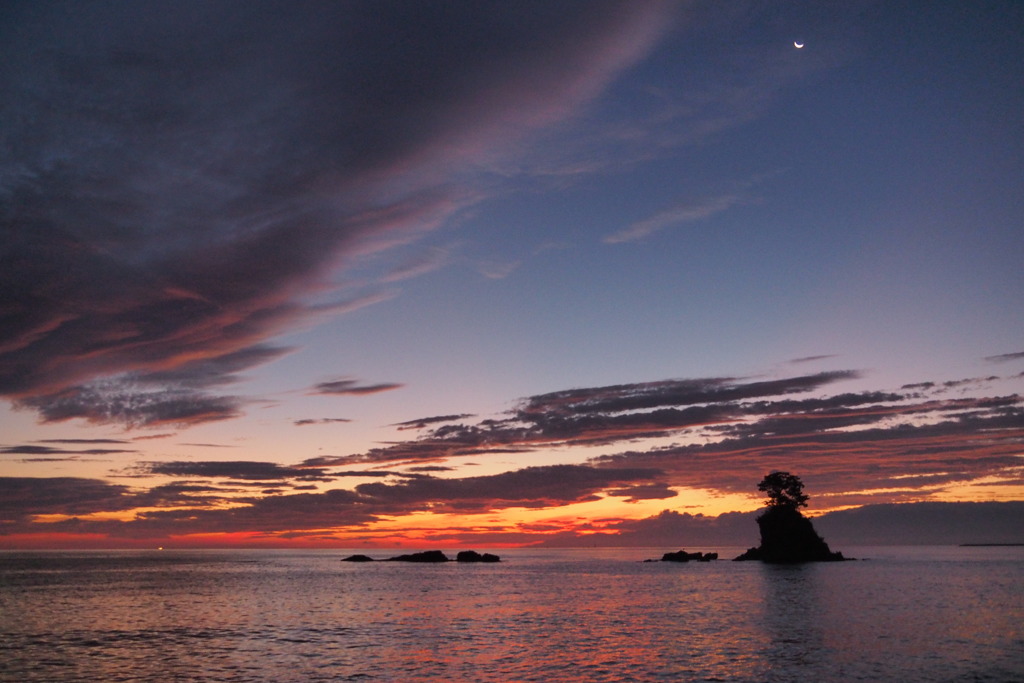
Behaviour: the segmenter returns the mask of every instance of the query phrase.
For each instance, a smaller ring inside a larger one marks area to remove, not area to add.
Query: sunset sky
[[[856,2],[418,2],[30,2],[0,6],[0,548],[177,546],[476,546],[682,541],[759,507],[758,480],[779,468],[803,477],[813,514],[865,505],[1024,501],[1024,2]]]

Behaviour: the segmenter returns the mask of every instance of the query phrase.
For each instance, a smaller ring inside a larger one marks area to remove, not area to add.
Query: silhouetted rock
[[[476,562],[491,563],[500,562],[500,557],[496,555],[488,553],[481,554],[472,550],[460,551],[457,555],[456,560],[459,562]]]
[[[375,560],[365,555],[359,554],[355,554],[357,555],[352,555],[345,558],[341,561],[350,562],[371,562]]]
[[[701,560],[703,556],[701,552],[689,553],[684,550],[679,550],[681,551],[665,553],[662,557],[662,561],[681,562],[687,562],[693,560]]]
[[[395,561],[425,563],[432,563],[447,562],[451,560],[441,551],[437,550],[432,550],[397,556],[387,559],[387,561]]]
[[[793,507],[779,506],[770,508],[756,519],[760,529],[761,543],[759,547],[749,549],[734,560],[739,561],[758,560],[768,563],[795,563],[825,561],[840,561],[845,559],[841,552],[832,552],[826,542],[816,533],[810,520]]]
[[[680,551],[664,553],[660,561],[667,562],[683,562],[696,561],[705,562],[719,559],[717,553],[700,553],[702,552],[689,553],[684,550],[678,550]],[[645,562],[655,562],[660,560],[645,560]]]

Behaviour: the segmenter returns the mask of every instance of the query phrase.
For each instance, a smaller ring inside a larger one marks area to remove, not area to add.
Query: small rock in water
[[[689,553],[684,550],[678,550],[680,551],[665,553],[662,557],[660,561],[667,562],[684,562],[695,561],[706,562],[718,559],[718,553],[703,553],[699,552]],[[654,562],[658,560],[645,560],[645,562]]]
[[[448,562],[449,558],[440,550],[432,550],[402,555],[390,558],[386,561],[397,561],[423,563],[431,563]]]
[[[352,555],[345,558],[341,561],[350,562],[370,562],[375,561],[368,556],[360,554],[355,554],[357,555]]]
[[[491,563],[500,562],[500,557],[496,555],[488,553],[481,554],[472,550],[468,550],[466,551],[460,551],[457,555],[456,560],[459,562],[476,562]]]

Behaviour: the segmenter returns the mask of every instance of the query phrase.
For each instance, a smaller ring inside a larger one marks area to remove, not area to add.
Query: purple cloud
[[[356,380],[348,379],[344,379],[317,383],[310,393],[326,395],[368,395],[392,390],[400,388],[405,385],[394,383],[382,383],[370,385],[360,385]]]
[[[33,444],[25,444],[21,445],[0,447],[0,454],[34,455],[38,456],[43,455],[104,455],[130,453],[137,453],[138,451],[134,449],[123,449],[101,448],[77,449],[55,448],[56,447]]]
[[[842,371],[765,381],[745,381],[719,378],[663,381],[568,390],[528,397],[504,419],[483,419],[472,425],[454,421],[464,415],[430,419],[442,424],[415,440],[380,447],[364,453],[316,460],[322,466],[348,466],[371,462],[424,462],[485,454],[525,452],[550,445],[596,445],[666,435],[707,425],[728,424],[760,409],[751,399],[799,393],[822,388],[827,384],[857,377],[857,372]],[[866,397],[845,395],[831,399],[833,403],[813,403],[815,408],[877,400],[876,394]],[[421,420],[401,425],[429,424]]]
[[[456,414],[423,418],[399,423],[392,425],[400,430],[413,429],[423,429],[432,424],[451,422],[468,419],[475,416],[471,414]]]
[[[315,419],[307,418],[294,421],[294,426],[306,426],[320,424],[351,423],[351,419],[341,418],[323,418]]]
[[[0,477],[0,494],[6,494],[0,508],[9,522],[0,528],[7,533],[41,532],[102,533],[120,537],[152,538],[175,534],[258,531],[267,533],[361,526],[380,519],[420,511],[477,512],[515,507],[540,508],[594,500],[608,487],[626,490],[633,486],[653,483],[660,475],[656,470],[631,468],[614,469],[572,465],[534,467],[493,475],[453,479],[385,472],[349,472],[353,476],[401,476],[398,483],[372,482],[357,485],[354,490],[334,489],[317,493],[283,493],[282,480],[301,480],[309,470],[296,470],[268,462],[150,462],[143,467],[147,474],[228,479],[231,487],[260,488],[259,494],[238,496],[230,487],[176,482],[133,494],[125,487],[84,479],[21,479]],[[28,515],[49,513],[74,514],[131,509],[135,507],[174,509],[142,510],[132,521],[91,521],[72,519],[56,522],[33,522]],[[229,498],[235,505],[229,508],[215,507]]]
[[[985,360],[989,362],[1000,363],[1020,360],[1024,359],[1024,351],[1020,352],[996,355],[985,357]]]
[[[141,467],[148,474],[159,475],[250,480],[283,479],[293,478],[306,479],[322,477],[323,473],[311,468],[300,468],[288,467],[273,463],[260,461],[173,461],[163,462],[147,463]]]
[[[224,420],[238,415],[245,401],[204,392],[235,380],[238,372],[286,353],[265,343],[278,334],[383,296],[374,286],[339,288],[329,276],[348,257],[408,242],[479,199],[480,190],[451,191],[450,179],[462,163],[480,163],[497,144],[570,115],[649,50],[667,24],[666,5],[554,2],[462,5],[457,13],[434,3],[299,4],[271,1],[243,7],[209,2],[88,4],[69,13],[61,3],[33,2],[9,11],[0,53],[6,74],[0,116],[0,199],[5,207],[0,222],[0,287],[9,303],[0,314],[0,394],[52,421],[78,418],[133,427]],[[441,265],[437,257],[379,277],[381,282]]]
[[[78,418],[97,424],[120,423],[128,427],[185,426],[226,419],[239,415],[244,401],[236,397],[214,395],[182,389],[163,389],[152,391],[143,391],[117,381],[65,388],[55,393],[18,399],[15,403],[17,407],[37,410],[43,422],[57,422]]]

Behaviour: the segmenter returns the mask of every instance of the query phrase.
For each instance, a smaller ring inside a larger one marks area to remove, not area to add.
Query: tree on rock
[[[750,548],[735,560],[757,560],[770,563],[794,563],[844,560],[842,553],[832,552],[827,544],[815,531],[811,520],[802,515],[798,508],[805,507],[808,496],[803,493],[803,484],[799,477],[783,471],[774,471],[765,476],[758,486],[759,490],[767,494],[766,511],[757,518],[761,540],[761,546]]]
[[[800,507],[806,507],[808,496],[803,493],[803,483],[799,477],[784,471],[775,471],[765,476],[759,484],[758,489],[767,494],[766,506],[770,509],[775,508],[783,508],[796,509]]]

